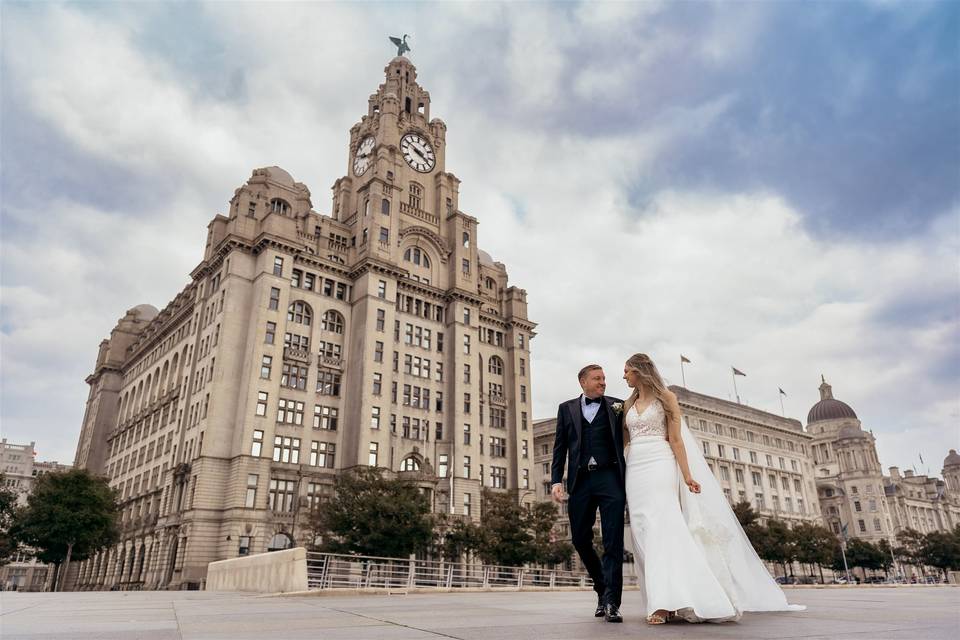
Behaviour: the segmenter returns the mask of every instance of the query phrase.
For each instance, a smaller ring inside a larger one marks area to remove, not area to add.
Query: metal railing
[[[312,590],[339,588],[363,589],[368,588],[404,589],[423,588],[520,588],[524,587],[555,588],[563,587],[588,588],[593,584],[586,573],[537,568],[484,565],[473,563],[417,560],[307,552],[308,588]]]

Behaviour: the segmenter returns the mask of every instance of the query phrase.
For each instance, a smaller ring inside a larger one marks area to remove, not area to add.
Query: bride
[[[646,354],[635,354],[626,361],[623,378],[634,391],[625,405],[624,442],[630,441],[626,456],[626,492],[642,608],[649,624],[662,624],[674,616],[691,622],[720,622],[738,620],[744,611],[786,611],[806,608],[788,604],[783,592],[771,577],[745,535],[687,426],[681,424],[679,403],[675,395],[666,388],[652,360]]]

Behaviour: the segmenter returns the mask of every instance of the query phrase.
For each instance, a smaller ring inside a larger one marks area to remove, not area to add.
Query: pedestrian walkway
[[[401,595],[331,596],[321,592],[303,596],[259,596],[233,593],[175,592],[0,593],[0,636],[5,640],[117,640],[246,639],[399,640],[451,638],[478,640],[593,640],[609,638],[718,638],[745,639],[778,638],[884,640],[952,640],[960,636],[960,587],[905,587],[873,588],[851,587],[827,589],[787,589],[789,601],[810,607],[805,613],[747,614],[741,622],[718,625],[674,624],[651,628],[644,624],[641,613],[631,608],[637,592],[625,591],[623,604],[624,624],[609,624],[592,616],[595,601],[592,592],[495,592]]]

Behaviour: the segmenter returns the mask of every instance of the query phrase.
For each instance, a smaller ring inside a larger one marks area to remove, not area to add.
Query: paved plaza
[[[623,604],[624,624],[609,624],[592,617],[592,592],[499,592],[393,595],[348,595],[264,596],[219,592],[148,592],[0,593],[0,635],[4,640],[75,639],[104,640],[255,639],[392,640],[451,638],[510,640],[514,639],[693,638],[820,638],[942,640],[960,638],[960,587],[855,588],[835,589],[789,589],[789,601],[810,607],[806,612],[775,614],[748,614],[741,622],[716,625],[673,624],[649,628],[631,605],[637,593],[626,591]]]

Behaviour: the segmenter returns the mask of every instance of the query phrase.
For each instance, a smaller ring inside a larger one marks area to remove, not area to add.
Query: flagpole
[[[737,388],[736,383],[736,379],[735,381],[736,376],[735,372],[732,370],[733,385],[734,385],[735,392],[735,396],[737,400],[737,403],[740,404],[740,399]]]
[[[680,360],[681,371],[683,383],[683,387],[686,388],[685,376],[684,367],[684,360],[682,354],[681,357],[681,362]]]
[[[785,417],[785,411],[783,401],[783,394],[781,393],[780,392],[779,396],[781,407],[782,416]]]

